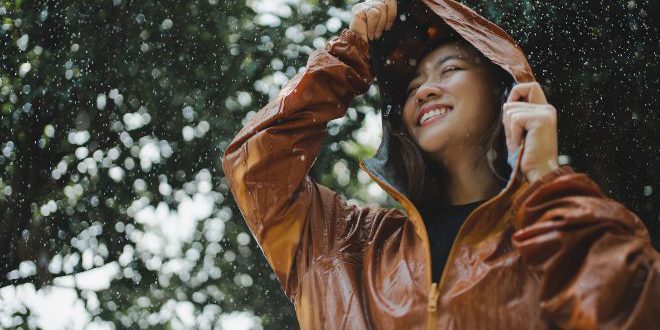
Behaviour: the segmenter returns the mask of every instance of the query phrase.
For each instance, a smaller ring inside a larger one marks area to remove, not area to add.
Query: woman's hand
[[[359,3],[352,7],[352,17],[348,28],[360,34],[365,41],[373,40],[380,38],[383,32],[390,29],[395,21],[397,13],[397,5],[396,0],[369,0]]]
[[[527,131],[525,138],[525,146],[521,162],[521,169],[531,184],[545,174],[558,168],[557,159],[558,155],[557,138],[557,126],[556,109],[548,103],[539,83],[535,82],[517,84],[512,90],[506,102],[503,106],[503,121],[509,153],[512,154],[518,148],[523,136],[523,131]]]

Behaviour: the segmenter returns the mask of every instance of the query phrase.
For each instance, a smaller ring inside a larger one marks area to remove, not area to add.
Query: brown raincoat
[[[352,31],[346,29],[323,49],[311,54],[305,71],[294,77],[275,99],[258,112],[238,134],[226,150],[223,159],[223,170],[242,214],[296,310],[301,329],[660,329],[660,257],[650,244],[648,232],[638,217],[619,203],[605,196],[589,177],[565,165],[530,185],[520,171],[521,149],[508,184],[502,191],[472,212],[464,222],[453,245],[441,278],[437,283],[432,280],[429,239],[420,213],[396,182],[398,178],[387,170],[387,142],[384,138],[376,157],[359,164],[386,192],[401,204],[406,213],[376,206],[360,207],[347,204],[338,194],[316,183],[307,175],[323,143],[327,122],[344,116],[353,97],[366,92],[374,77],[367,57],[368,44]],[[534,76],[521,49],[504,31],[464,6],[449,0],[424,0],[431,13],[441,19],[492,61],[510,73],[516,82],[533,82]]]

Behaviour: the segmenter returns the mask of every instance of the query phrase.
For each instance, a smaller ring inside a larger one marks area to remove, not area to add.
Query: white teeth
[[[427,120],[436,116],[442,116],[446,115],[449,111],[449,109],[447,108],[443,108],[434,110],[428,112],[423,115],[420,121],[420,125],[424,124]]]

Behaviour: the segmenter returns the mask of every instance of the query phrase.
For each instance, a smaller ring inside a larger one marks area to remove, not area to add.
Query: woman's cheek
[[[414,119],[414,115],[412,107],[411,101],[407,101],[405,105],[404,104],[403,117],[404,123],[406,127],[410,130],[411,127],[412,129]]]

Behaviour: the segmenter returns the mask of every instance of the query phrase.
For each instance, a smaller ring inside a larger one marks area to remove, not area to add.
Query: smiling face
[[[497,116],[498,109],[494,109],[499,102],[499,91],[489,63],[472,47],[463,41],[453,41],[438,47],[424,57],[419,64],[415,76],[408,86],[407,99],[404,106],[402,118],[409,135],[425,153],[442,157],[448,152],[463,150],[483,144],[483,136]]]

